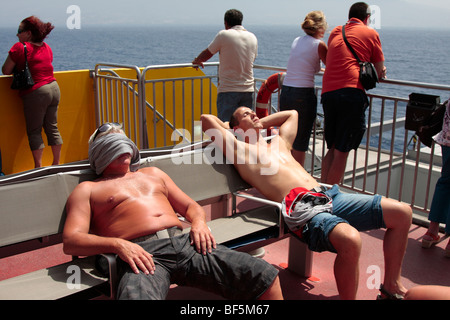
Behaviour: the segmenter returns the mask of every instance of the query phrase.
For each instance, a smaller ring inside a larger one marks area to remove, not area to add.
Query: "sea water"
[[[53,64],[55,71],[86,69],[94,69],[97,63],[110,63],[143,67],[151,65],[182,63],[190,63],[202,50],[206,48],[217,32],[223,27],[219,25],[193,25],[185,26],[163,25],[131,27],[109,26],[93,26],[70,30],[63,27],[55,28],[45,41],[52,47],[54,58]],[[387,68],[387,77],[391,79],[449,85],[450,60],[448,52],[450,48],[450,32],[445,30],[431,30],[408,28],[383,28],[376,30],[379,32],[385,58],[385,64]],[[258,54],[255,63],[259,65],[286,67],[289,56],[291,44],[294,38],[305,33],[297,26],[254,25],[256,26],[244,26],[258,37]],[[380,84],[369,93],[407,98],[411,92],[424,93],[424,89],[382,84]],[[0,59],[6,59],[10,47],[17,41],[16,28],[0,28]],[[439,95],[443,101],[449,98],[450,92],[442,91],[426,91],[426,93]],[[257,74],[259,78],[266,78],[274,71],[264,71]],[[399,104],[399,116],[404,115],[406,104]],[[321,77],[316,77],[317,84],[321,85]],[[393,108],[392,104],[386,103],[386,109]],[[217,54],[209,61],[218,61]],[[327,42],[329,32],[327,32],[323,41]],[[373,112],[378,112],[378,105]]]
[[[80,29],[55,28],[45,41],[53,48],[55,71],[82,69],[93,69],[97,62],[111,62],[119,64],[136,65],[141,67],[158,64],[189,63],[207,46],[221,27],[213,25],[201,26],[190,26],[158,25],[156,26],[124,27],[84,27]],[[403,80],[447,84],[450,67],[448,51],[450,47],[450,32],[442,30],[380,28],[379,32],[385,57],[389,78]],[[285,67],[289,56],[291,43],[295,37],[305,34],[298,26],[245,26],[258,37],[258,55],[255,64]],[[0,28],[0,57],[6,58],[9,49],[17,41],[16,28]],[[210,61],[218,61],[218,57],[214,56]],[[328,32],[323,40],[327,41]]]

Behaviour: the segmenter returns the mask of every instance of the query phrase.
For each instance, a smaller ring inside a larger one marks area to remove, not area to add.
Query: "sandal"
[[[384,288],[382,284],[381,284],[379,289],[381,294],[377,295],[377,299],[375,300],[403,300],[404,298],[404,296],[400,294],[396,293],[393,293],[395,294],[389,292]]]
[[[425,248],[429,248],[433,245],[439,242],[440,238],[440,236],[439,235],[435,235],[428,231],[427,231],[423,237],[422,242],[422,247]],[[425,237],[428,237],[428,239],[425,239]]]

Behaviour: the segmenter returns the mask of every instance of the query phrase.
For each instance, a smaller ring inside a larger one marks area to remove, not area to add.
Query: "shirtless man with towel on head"
[[[64,252],[71,255],[88,256],[104,253],[113,253],[119,256],[119,268],[122,272],[118,290],[118,299],[165,299],[172,281],[180,285],[194,286],[223,296],[230,299],[282,299],[277,269],[263,260],[255,258],[245,253],[234,251],[216,244],[213,236],[206,223],[205,211],[200,206],[177,187],[170,177],[158,168],[150,167],[139,169],[140,157],[137,147],[123,132],[120,125],[108,123],[98,128],[90,138],[89,159],[91,166],[101,177],[94,181],[81,182],[71,194],[66,205],[67,216],[63,233]],[[175,212],[184,216],[192,225],[190,233],[182,234],[182,226]]]

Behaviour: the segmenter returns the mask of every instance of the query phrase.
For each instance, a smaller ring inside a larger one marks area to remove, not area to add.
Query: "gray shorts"
[[[136,300],[140,299],[161,300],[166,298],[171,283],[183,286],[189,286],[199,288],[222,296],[228,299],[255,299],[261,296],[273,282],[278,274],[278,270],[264,260],[253,257],[246,253],[231,250],[224,246],[220,245],[209,254],[204,255],[197,252],[190,242],[189,233],[165,239],[147,240],[139,243],[143,248],[153,255],[156,269],[154,274],[147,275],[143,273],[135,274],[126,262],[120,261],[119,266],[123,275],[120,281],[118,291],[118,299],[131,299]]]

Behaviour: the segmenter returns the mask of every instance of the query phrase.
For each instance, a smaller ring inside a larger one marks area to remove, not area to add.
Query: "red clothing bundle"
[[[291,231],[298,235],[300,238],[304,226],[309,220],[319,213],[328,212],[332,213],[332,200],[329,196],[322,192],[317,192],[301,187],[296,187],[290,191],[290,193],[283,199],[281,211],[285,222]]]

